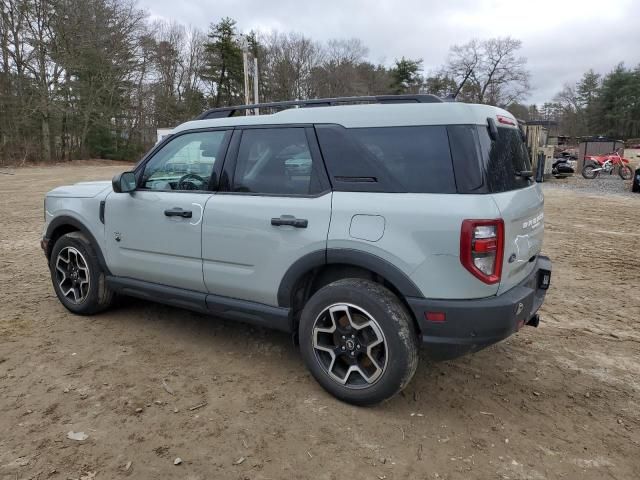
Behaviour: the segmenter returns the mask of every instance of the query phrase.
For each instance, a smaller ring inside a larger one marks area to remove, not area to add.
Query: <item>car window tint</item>
[[[317,126],[317,133],[323,155],[336,190],[429,193],[456,193],[456,188],[446,127],[442,126],[383,127],[379,128],[345,128],[338,126]]]
[[[198,132],[188,133],[178,136],[165,145],[161,150],[157,152],[145,166],[141,186],[146,189],[159,190],[207,190],[216,159],[224,153],[220,151],[224,141],[226,131],[215,131],[211,132]]]
[[[534,183],[532,179],[519,173],[532,170],[527,148],[517,128],[498,127],[498,136],[496,140],[491,139],[486,126],[477,126],[481,151],[489,192],[498,193],[527,187]]]
[[[238,153],[232,191],[261,194],[306,195],[313,193],[318,190],[318,180],[314,174],[313,162],[304,128],[266,128],[264,129],[248,129],[243,131]]]

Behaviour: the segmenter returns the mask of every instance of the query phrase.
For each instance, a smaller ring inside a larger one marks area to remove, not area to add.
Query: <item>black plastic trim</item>
[[[129,278],[113,276],[107,276],[106,281],[108,286],[116,292],[126,295],[153,301],[177,307],[184,308],[202,313],[208,313],[206,302],[206,293],[199,292],[172,287]]]
[[[45,238],[47,241],[53,238],[55,231],[60,227],[70,225],[84,234],[88,239],[97,256],[101,268],[106,274],[110,273],[103,255],[98,243],[87,227],[74,217],[66,216],[62,215],[55,218],[50,222],[45,233]],[[48,259],[49,258],[53,247],[53,243],[49,241],[47,250],[45,253]]]
[[[258,303],[163,285],[129,278],[113,276],[107,276],[106,280],[109,287],[118,293],[173,306],[250,324],[291,333],[293,328],[289,308],[276,307]]]
[[[105,208],[106,202],[107,201],[103,200],[100,202],[99,213],[99,219],[102,224],[106,223],[105,222]]]
[[[289,308],[276,307],[263,304],[209,294],[206,296],[206,302],[209,313],[218,316],[247,323],[254,325],[286,332],[291,333],[293,329]]]
[[[326,250],[319,250],[310,253],[296,260],[288,269],[282,279],[279,286],[277,296],[279,307],[292,308],[292,299],[293,289],[301,278],[307,273],[313,269],[326,265]]]
[[[341,264],[364,268],[384,278],[392,285],[405,297],[422,297],[422,293],[410,278],[398,268],[386,260],[373,254],[353,249],[338,249],[332,248],[325,251],[315,251],[302,257],[292,264],[283,277],[278,290],[278,304],[282,307],[291,307],[293,289],[301,278],[312,269],[331,264]]]
[[[518,285],[500,295],[480,299],[456,300],[431,299],[407,297],[407,302],[411,308],[418,323],[423,343],[428,345],[429,354],[435,358],[453,358],[472,351],[476,351],[501,340],[516,332],[519,328],[532,320],[545,299],[546,291],[538,286],[540,275],[551,273],[552,265],[547,257],[539,256],[535,267],[531,274]],[[425,312],[442,312],[447,317],[445,322],[431,322],[425,319]]]

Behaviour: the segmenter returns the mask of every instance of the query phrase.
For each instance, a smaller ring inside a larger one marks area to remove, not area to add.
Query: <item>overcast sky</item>
[[[389,65],[400,56],[424,59],[425,74],[444,63],[450,45],[464,43],[471,39],[510,35],[523,41],[522,54],[527,57],[533,89],[527,103],[541,103],[552,98],[566,82],[575,83],[588,68],[605,74],[621,61],[632,67],[640,63],[640,0],[440,0],[191,0],[139,0],[141,6],[155,18],[173,20],[206,30],[210,24],[228,15],[237,20],[240,31],[297,31],[317,40],[358,37],[369,47],[369,60]]]

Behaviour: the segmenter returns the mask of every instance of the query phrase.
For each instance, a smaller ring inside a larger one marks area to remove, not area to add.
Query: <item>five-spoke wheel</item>
[[[74,313],[88,315],[102,311],[112,303],[113,293],[106,284],[104,271],[92,245],[86,236],[82,232],[75,231],[63,235],[55,241],[50,255],[49,264],[53,286],[60,301],[66,308]]]
[[[384,335],[379,325],[371,315],[361,308],[351,304],[339,303],[330,306],[323,310],[317,318],[313,330],[313,345],[318,360],[328,374],[338,382],[350,388],[361,388],[375,383],[382,374],[386,365],[388,357]]]
[[[316,291],[307,302],[301,314],[299,329],[300,348],[305,363],[317,381],[329,392],[342,400],[358,405],[372,405],[390,398],[407,385],[416,370],[418,359],[418,338],[410,315],[398,297],[382,285],[367,279],[357,278],[348,278],[332,282]]]

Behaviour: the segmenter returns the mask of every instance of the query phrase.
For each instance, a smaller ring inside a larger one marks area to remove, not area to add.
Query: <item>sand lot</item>
[[[137,300],[123,300],[111,311],[89,318],[70,315],[55,298],[39,243],[43,219],[43,193],[57,185],[92,179],[108,179],[125,165],[80,163],[69,166],[14,169],[14,175],[0,174],[0,479],[166,479],[516,479],[640,479],[640,197],[606,195],[546,186],[546,234],[544,252],[555,262],[552,282],[539,329],[528,327],[506,341],[471,356],[444,363],[421,362],[415,378],[402,395],[379,407],[363,409],[343,404],[326,394],[307,372],[288,336]],[[66,438],[69,431],[88,434],[83,442]]]

